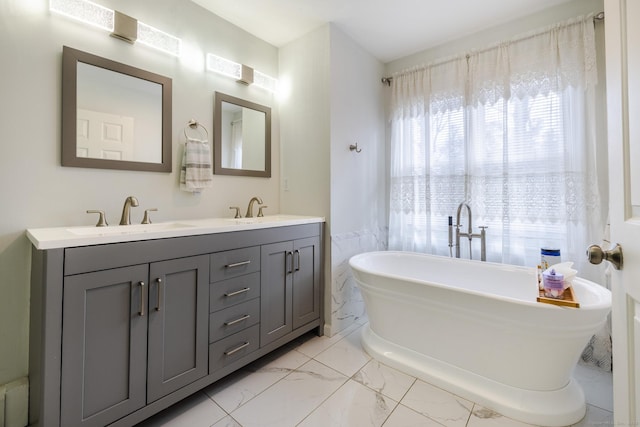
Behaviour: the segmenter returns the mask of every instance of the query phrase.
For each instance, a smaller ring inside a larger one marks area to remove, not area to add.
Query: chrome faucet
[[[481,261],[486,261],[486,226],[480,226],[481,232],[474,234],[472,231],[472,212],[470,206],[464,202],[459,204],[457,209],[455,229],[455,246],[452,241],[452,228],[453,226],[451,217],[449,217],[449,242],[450,254],[452,246],[456,247],[455,257],[460,259],[460,237],[467,237],[469,241],[469,259],[472,259],[472,250],[471,243],[473,238],[480,238],[481,242]],[[460,231],[461,224],[460,223],[462,208],[466,208],[468,219],[468,227],[466,233]]]
[[[245,216],[246,218],[250,218],[253,217],[253,206],[255,202],[258,202],[260,204],[264,203],[263,202],[261,198],[257,197],[254,197],[250,199],[250,200],[247,211]]]
[[[121,219],[119,225],[131,225],[130,216],[130,208],[139,206],[137,198],[133,196],[129,196],[125,201],[123,208]]]

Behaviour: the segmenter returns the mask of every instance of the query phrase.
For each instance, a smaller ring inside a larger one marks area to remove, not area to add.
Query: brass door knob
[[[623,254],[622,249],[620,245],[616,243],[615,247],[607,251],[603,250],[600,246],[596,245],[592,245],[588,247],[587,252],[587,257],[590,263],[595,264],[600,264],[604,260],[611,262],[616,270],[622,269],[623,265]]]

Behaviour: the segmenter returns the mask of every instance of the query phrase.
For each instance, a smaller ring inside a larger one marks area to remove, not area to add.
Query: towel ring
[[[188,127],[197,131],[198,131],[198,128],[202,128],[204,130],[206,141],[207,139],[208,141],[209,137],[208,131],[205,126],[198,122],[197,120],[191,119],[191,120],[187,122]],[[185,126],[184,131],[185,138],[189,138],[187,134],[187,129]]]

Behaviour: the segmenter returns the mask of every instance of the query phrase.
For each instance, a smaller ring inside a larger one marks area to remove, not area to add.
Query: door
[[[633,0],[605,0],[605,10],[608,135],[611,237],[613,243],[618,243],[623,247],[625,256],[623,268],[612,273],[612,319],[614,399],[614,425],[640,425],[640,326],[640,126],[640,27],[636,24],[640,19],[640,2]]]
[[[319,289],[320,283],[319,238],[314,237],[294,241],[293,254],[293,305],[292,309],[293,321],[293,330],[319,318],[320,314],[320,296]]]
[[[208,374],[208,347],[209,259],[208,255],[199,256],[152,263],[149,268],[149,293],[147,403],[150,403]]]
[[[82,109],[77,109],[77,157],[83,157],[114,160],[133,160],[133,151],[134,119],[131,117],[116,115]]]
[[[292,242],[282,242],[261,246],[261,308],[260,341],[261,346],[270,343],[292,331],[292,300],[293,246]]]
[[[61,426],[104,426],[144,406],[145,402],[147,330],[146,303],[146,288],[148,265],[135,266],[64,277],[63,318],[61,393]]]

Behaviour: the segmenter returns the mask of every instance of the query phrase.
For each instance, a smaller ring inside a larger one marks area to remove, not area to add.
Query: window
[[[448,216],[452,216],[455,225],[456,209],[461,202],[468,202],[472,209],[474,233],[479,233],[478,225],[487,226],[487,260],[533,266],[539,262],[541,246],[561,248],[564,259],[582,261],[584,249],[594,238],[594,230],[602,231],[593,152],[595,126],[588,118],[594,109],[593,94],[596,79],[589,56],[579,56],[596,47],[591,45],[593,24],[585,20],[571,23],[542,35],[540,39],[532,37],[449,61],[446,67],[436,65],[394,76],[392,110],[392,152],[390,186],[390,249],[411,250],[446,255],[450,254]],[[479,241],[471,241],[471,258],[480,259]],[[460,246],[462,257],[469,258],[470,242],[463,239]],[[460,222],[466,232],[468,221],[464,211]],[[549,43],[549,37],[558,37],[558,43]]]

